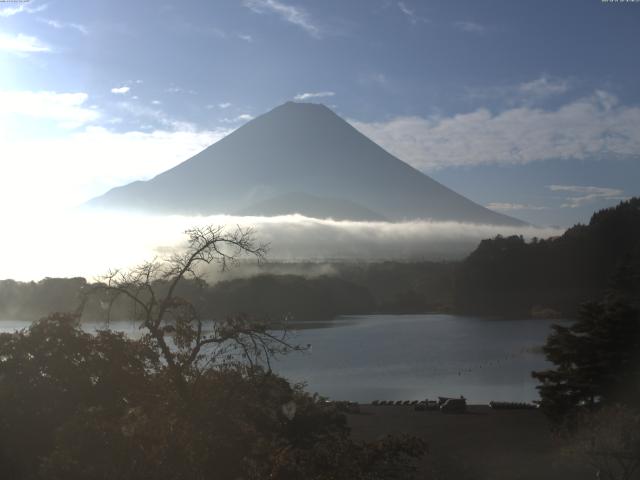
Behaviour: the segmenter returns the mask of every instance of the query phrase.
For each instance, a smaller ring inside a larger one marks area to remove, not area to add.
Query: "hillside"
[[[301,207],[311,214],[356,220],[373,218],[391,220],[430,219],[501,225],[523,225],[521,221],[489,210],[469,200],[444,186],[395,157],[370,140],[324,105],[288,102],[255,119],[188,160],[148,181],[139,181],[113,189],[89,202],[89,206],[113,209],[139,210],[158,213],[203,214],[229,214],[263,212],[267,215],[287,214]],[[281,200],[293,194],[304,196],[303,205],[297,206]]]
[[[525,242],[522,237],[501,237],[482,241],[476,250],[460,265],[456,274],[455,306],[458,311],[491,314],[528,315],[550,309],[564,315],[573,316],[581,303],[600,297],[604,291],[615,283],[616,289],[626,289],[638,299],[640,295],[640,198],[633,198],[614,207],[595,212],[588,225],[576,225],[565,232],[561,237]]]
[[[235,213],[240,216],[264,216],[268,217],[282,215],[298,214],[314,218],[331,218],[335,220],[378,221],[386,221],[385,217],[351,201],[333,198],[326,198],[297,192],[293,192],[275,197],[249,206]]]

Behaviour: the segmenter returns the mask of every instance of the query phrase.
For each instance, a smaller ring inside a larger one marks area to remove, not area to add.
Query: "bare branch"
[[[189,396],[189,382],[196,383],[204,368],[241,361],[248,363],[249,371],[253,372],[263,356],[270,371],[271,357],[301,348],[289,344],[285,333],[278,337],[267,330],[266,325],[240,317],[233,318],[220,322],[212,322],[212,333],[205,333],[202,319],[191,302],[177,295],[178,287],[183,280],[202,280],[203,267],[217,263],[223,271],[244,255],[253,256],[259,263],[265,259],[267,246],[256,242],[254,229],[238,227],[230,231],[221,226],[207,226],[186,230],[188,239],[184,250],[173,254],[165,260],[156,259],[141,264],[127,271],[111,270],[104,276],[98,289],[110,294],[111,307],[117,298],[122,297],[132,302],[134,316],[142,315],[141,328],[145,329],[157,347],[181,395]]]

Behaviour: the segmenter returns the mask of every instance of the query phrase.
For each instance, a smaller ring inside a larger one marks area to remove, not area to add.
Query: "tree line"
[[[381,313],[420,313],[430,311],[451,311],[453,264],[425,262],[411,263],[384,262],[378,263],[329,264],[330,274],[312,276],[268,273],[278,268],[278,264],[266,265],[262,274],[210,283],[203,280],[187,280],[180,285],[180,294],[199,306],[201,311],[213,318],[221,318],[241,312],[270,319],[275,322],[288,318],[298,321],[330,319],[339,315]],[[83,297],[83,292],[93,285],[83,278],[47,278],[37,282],[0,281],[0,319],[31,320],[45,316],[52,311],[74,311]],[[105,300],[95,297],[85,307],[85,319],[99,320],[103,318]],[[127,302],[120,300],[112,309],[113,319],[125,319],[128,314]],[[296,264],[294,269],[304,271],[309,264]],[[159,279],[154,287],[161,289],[163,281]]]
[[[602,296],[617,275],[626,275],[629,286],[637,295],[640,291],[640,198],[633,198],[614,207],[595,212],[587,225],[577,225],[567,230],[562,236],[546,239],[534,239],[529,242],[518,236],[496,238],[482,241],[476,250],[458,266],[455,276],[454,303],[457,311],[478,314],[493,314],[529,316],[538,312],[573,318],[579,314],[580,304]]]

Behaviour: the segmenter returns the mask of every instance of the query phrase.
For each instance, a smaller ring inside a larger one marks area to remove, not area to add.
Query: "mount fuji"
[[[164,214],[216,214],[272,216],[298,213],[310,217],[362,221],[403,221],[419,219],[513,226],[524,225],[522,221],[490,210],[451,190],[387,152],[325,106],[319,104],[287,102],[248,123],[191,158],[147,181],[138,181],[112,189],[103,195],[89,201],[88,205],[101,208],[134,210]]]

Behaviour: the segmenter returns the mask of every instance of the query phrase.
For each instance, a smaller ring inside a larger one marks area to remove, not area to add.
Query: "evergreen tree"
[[[554,325],[553,332],[548,338],[544,349],[547,359],[555,365],[554,369],[532,373],[542,384],[538,387],[542,399],[541,406],[550,418],[557,423],[571,422],[577,412],[588,410],[593,410],[602,405],[616,402],[631,405],[640,401],[640,314],[624,296],[610,294],[604,301],[584,304],[578,320],[570,326]]]

